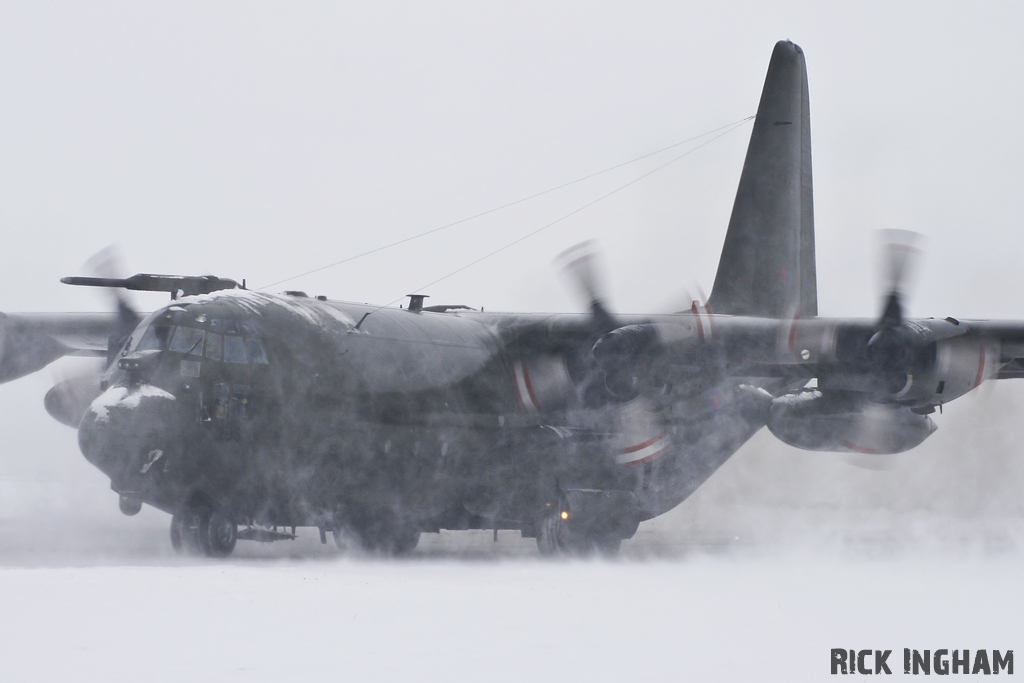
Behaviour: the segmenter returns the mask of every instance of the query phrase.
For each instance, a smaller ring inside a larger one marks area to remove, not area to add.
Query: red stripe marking
[[[569,262],[565,265],[565,269],[570,269],[580,264],[594,259],[596,255],[594,254],[586,254]]]
[[[976,379],[974,385],[974,389],[981,384],[983,378],[984,366],[986,355],[985,346],[981,345],[980,349],[978,369]]]
[[[638,445],[620,450],[620,454],[626,454],[639,451],[653,444],[659,440],[664,438],[664,435],[658,435],[653,438]]]
[[[790,332],[789,337],[789,349],[791,352],[795,352],[795,339],[797,331],[797,324],[798,316],[795,315],[792,320]]]
[[[863,447],[859,446],[848,441],[841,442],[843,446],[854,451],[865,454],[878,455],[884,454],[880,451]]]
[[[641,465],[651,461],[659,457],[664,454],[666,448],[663,448],[650,455],[637,460],[620,463],[621,466],[631,467]]]

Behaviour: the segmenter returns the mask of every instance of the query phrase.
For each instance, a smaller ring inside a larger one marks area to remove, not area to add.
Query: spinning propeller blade
[[[141,316],[136,311],[127,295],[120,289],[106,289],[114,308],[118,314],[119,323],[117,329],[110,337],[108,343],[107,362],[108,366],[113,362],[114,356],[125,341],[141,320]],[[116,279],[123,278],[127,272],[122,255],[115,245],[109,245],[92,256],[85,262],[85,270],[92,273],[97,277],[107,279]]]
[[[595,240],[589,240],[575,245],[564,251],[556,257],[556,262],[565,276],[571,281],[584,301],[594,319],[595,325],[599,331],[610,331],[618,326],[605,305],[604,279],[600,272],[599,265],[600,253]]]
[[[879,235],[882,249],[880,274],[883,279],[884,307],[879,323],[879,327],[893,327],[901,324],[903,319],[903,308],[902,301],[906,294],[908,281],[914,263],[921,253],[920,245],[923,241],[923,236],[915,232],[904,230],[880,230]]]

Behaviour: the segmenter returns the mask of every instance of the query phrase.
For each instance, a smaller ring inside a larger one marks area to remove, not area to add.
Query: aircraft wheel
[[[388,546],[386,550],[388,554],[396,556],[405,555],[412,552],[417,546],[421,536],[421,532],[415,529],[410,528],[396,529],[388,540]]]
[[[221,510],[211,510],[201,516],[201,522],[198,527],[198,537],[199,545],[205,555],[211,557],[226,557],[232,553],[237,541],[237,525],[232,518]]]
[[[569,532],[568,525],[556,515],[549,515],[543,519],[538,529],[536,540],[540,554],[544,556],[554,556],[568,553],[570,548],[569,543]]]
[[[198,525],[195,524],[194,515],[188,512],[180,512],[173,515],[170,527],[170,536],[172,548],[179,554],[188,555],[198,555],[200,551],[198,532]]]
[[[544,556],[566,555],[575,556],[587,556],[596,552],[605,557],[614,557],[619,551],[622,539],[618,536],[593,532],[583,533],[572,528],[571,523],[557,515],[548,515],[541,523],[536,537],[539,553]]]
[[[349,526],[337,528],[333,531],[335,542],[339,550],[344,551],[357,550],[365,553],[386,556],[398,556],[405,555],[413,551],[418,544],[421,534],[419,530],[409,526],[402,525],[386,526],[374,525],[369,528],[356,528]]]

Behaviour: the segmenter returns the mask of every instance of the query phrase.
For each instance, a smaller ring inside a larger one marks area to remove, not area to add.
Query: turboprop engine
[[[777,397],[770,406],[768,425],[771,432],[783,442],[803,450],[879,454],[895,454],[914,448],[936,430],[936,425],[928,416],[919,414],[904,406],[871,402],[851,392],[821,392],[815,388]]]

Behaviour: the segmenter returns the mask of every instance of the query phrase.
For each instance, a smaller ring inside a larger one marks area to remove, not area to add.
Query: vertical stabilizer
[[[780,41],[775,46],[768,69],[713,289],[707,305],[712,312],[772,317],[813,316],[817,314],[816,282],[808,90],[804,54],[800,47],[788,41]]]

